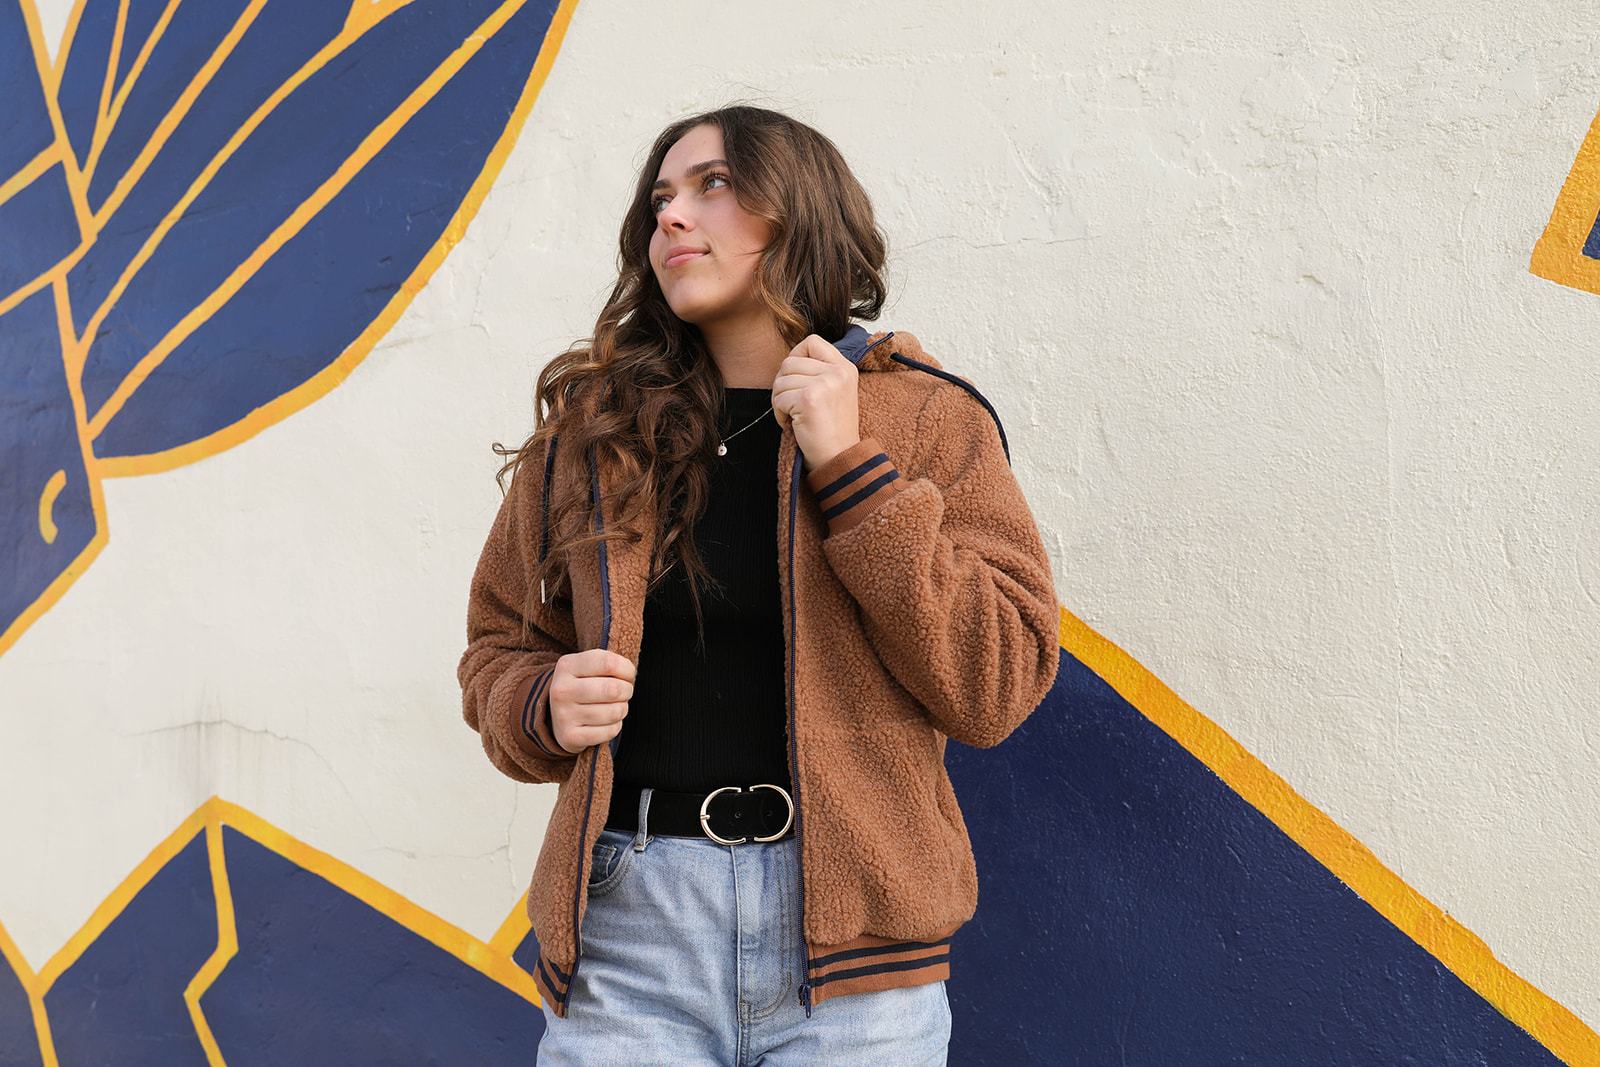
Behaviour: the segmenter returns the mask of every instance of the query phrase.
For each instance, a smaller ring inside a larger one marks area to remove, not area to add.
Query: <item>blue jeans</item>
[[[944,981],[837,997],[815,1005],[809,1019],[797,996],[804,950],[799,939],[798,839],[792,835],[776,842],[721,845],[708,838],[648,834],[649,788],[641,789],[638,832],[603,829],[596,843],[582,934],[582,955],[573,981],[568,1018],[545,1011],[546,1030],[537,1049],[539,1067],[619,1067],[633,1064],[736,1067],[859,1063],[885,1067],[944,1067],[952,1020]]]

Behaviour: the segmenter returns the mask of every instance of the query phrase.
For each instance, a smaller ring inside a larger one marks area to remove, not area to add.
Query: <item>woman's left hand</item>
[[[773,385],[773,408],[780,427],[793,426],[797,444],[805,458],[804,469],[814,469],[859,441],[858,370],[836,347],[817,334],[809,334],[795,346],[779,366]]]

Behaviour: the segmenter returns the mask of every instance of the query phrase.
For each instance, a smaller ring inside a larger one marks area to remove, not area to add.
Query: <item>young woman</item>
[[[850,318],[877,319],[884,299],[884,244],[866,195],[829,139],[773,110],[733,106],[690,117],[665,129],[648,155],[621,230],[621,275],[588,343],[558,356],[538,375],[537,396],[549,410],[506,466],[513,477],[471,581],[466,648],[459,665],[464,715],[498,770],[518,781],[560,783],[526,901],[538,952],[531,966],[547,1014],[539,1064],[944,1064],[950,1031],[951,935],[976,912],[977,878],[969,836],[942,760],[947,738],[982,747],[999,743],[1044,699],[1059,666],[1059,615],[1048,556],[1013,474],[999,418],[968,380],[943,370],[907,331],[869,333]]]

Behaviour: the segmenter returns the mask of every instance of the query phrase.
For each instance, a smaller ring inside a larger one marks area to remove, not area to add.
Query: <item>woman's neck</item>
[[[734,320],[698,324],[710,356],[720,371],[725,385],[740,388],[770,388],[779,366],[790,351],[770,314],[748,314]]]

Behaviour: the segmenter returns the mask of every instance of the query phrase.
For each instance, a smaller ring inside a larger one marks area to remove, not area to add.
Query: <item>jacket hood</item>
[[[938,361],[924,351],[914,335],[904,330],[870,332],[859,324],[852,324],[842,336],[831,343],[862,372],[891,371],[918,369],[914,364],[921,363],[923,367],[940,368]]]

